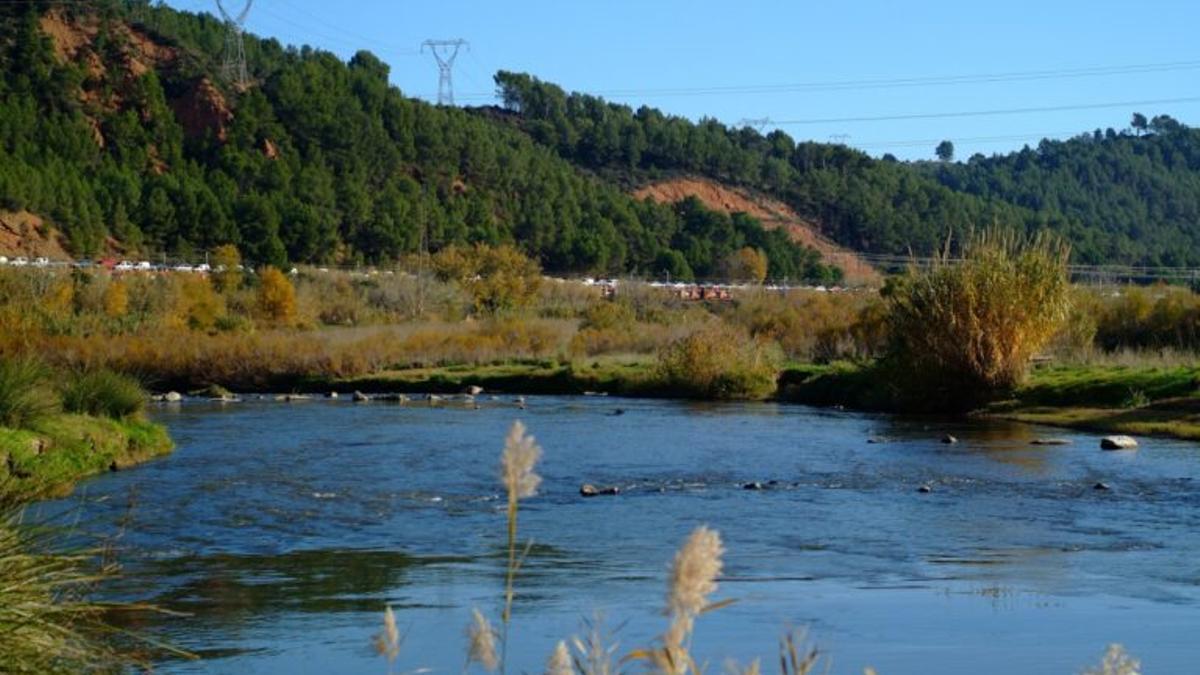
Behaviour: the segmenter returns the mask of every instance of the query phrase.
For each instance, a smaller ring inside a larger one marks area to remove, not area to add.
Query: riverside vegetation
[[[706,398],[784,398],[808,403],[888,410],[963,412],[976,410],[1049,422],[1196,437],[1200,432],[1192,403],[1197,383],[1191,356],[1200,348],[1200,298],[1184,287],[1073,287],[1067,284],[1063,243],[1045,234],[1031,237],[990,229],[951,244],[940,263],[891,279],[881,291],[772,290],[747,283],[728,301],[685,301],[665,289],[631,281],[618,284],[612,298],[595,286],[543,278],[537,263],[510,246],[450,247],[432,256],[409,258],[393,270],[356,273],[308,267],[289,275],[267,267],[256,273],[237,271],[240,256],[233,246],[218,251],[226,271],[211,276],[0,268],[0,353],[13,356],[43,355],[53,366],[70,370],[108,369],[135,376],[158,390],[208,391],[459,391],[470,386],[525,393],[605,393]]]
[[[139,605],[95,602],[91,598],[100,583],[120,573],[109,545],[102,543],[81,549],[64,523],[26,520],[23,507],[29,500],[68,493],[78,480],[98,472],[121,469],[167,452],[173,447],[163,427],[146,421],[142,414],[148,395],[134,379],[106,370],[56,371],[34,358],[0,357],[0,448],[5,462],[0,471],[0,611],[0,671],[18,673],[116,672],[143,659],[149,644],[111,625],[109,618],[112,612],[150,609]]]

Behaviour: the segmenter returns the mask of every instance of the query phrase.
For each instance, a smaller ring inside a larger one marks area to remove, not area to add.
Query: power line
[[[1083,110],[1200,102],[1200,97],[1183,97],[1177,98],[1125,101],[1113,102],[1029,107],[985,110],[903,114],[832,118],[820,118],[785,120],[776,120],[775,125],[813,125],[820,124],[937,119],[992,116]]]
[[[736,85],[666,88],[640,88],[597,90],[583,93],[614,98],[629,98],[649,96],[691,96],[745,94],[771,94],[797,92],[838,91],[978,84],[1081,78],[1168,72],[1200,69],[1200,59],[1155,63],[1067,68],[1015,72],[893,78],[872,78],[855,80],[755,85]],[[461,98],[489,97],[490,93],[464,93]]]

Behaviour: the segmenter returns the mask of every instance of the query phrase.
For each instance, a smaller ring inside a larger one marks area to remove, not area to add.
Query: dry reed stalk
[[[542,454],[542,450],[520,421],[515,421],[511,427],[501,455],[501,481],[506,490],[508,499],[507,516],[507,534],[508,556],[506,571],[505,598],[502,616],[502,639],[501,668],[506,662],[507,648],[516,573],[520,566],[516,551],[517,522],[519,499],[535,495],[542,478],[533,471]]]
[[[389,605],[384,612],[383,628],[380,633],[375,636],[375,648],[378,654],[385,657],[389,665],[389,674],[400,650],[401,638],[392,609]]]
[[[1083,675],[1141,675],[1141,665],[1139,661],[1130,656],[1120,644],[1113,644],[1108,647],[1099,666],[1084,671]]]
[[[473,663],[477,663],[485,670],[489,672],[495,672],[500,664],[497,656],[495,643],[496,635],[490,623],[477,608],[472,611],[472,621],[467,630],[468,638],[468,654],[464,672]]]

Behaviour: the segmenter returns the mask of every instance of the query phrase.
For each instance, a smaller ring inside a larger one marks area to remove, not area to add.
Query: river
[[[251,401],[230,405],[190,403],[153,412],[178,442],[171,457],[87,482],[75,497],[40,508],[71,508],[89,530],[125,532],[118,542],[126,576],[112,590],[189,616],[141,617],[133,627],[204,655],[200,662],[168,660],[158,666],[165,673],[385,673],[388,669],[369,644],[389,603],[406,638],[395,672],[424,668],[455,674],[464,666],[464,628],[474,605],[498,618],[505,560],[504,508],[496,478],[498,456],[508,425],[521,418],[545,449],[540,493],[521,503],[520,537],[534,542],[517,582],[509,671],[538,673],[556,641],[579,632],[581,621],[600,616],[623,652],[650,642],[666,625],[661,613],[669,560],[685,536],[700,523],[719,529],[729,550],[717,598],[737,602],[698,620],[694,653],[720,673],[727,659],[775,661],[779,635],[789,627],[807,627],[808,638],[832,659],[833,673],[859,673],[870,664],[882,675],[1072,673],[1097,660],[1109,642],[1122,642],[1153,673],[1193,672],[1200,610],[1200,448],[1190,443],[1145,438],[1137,452],[1102,452],[1096,435],[997,423],[940,423],[775,404],[709,404],[606,398],[535,397],[520,411],[510,398],[481,399],[478,411],[463,405]],[[583,482],[621,486],[620,495],[582,499],[578,489]],[[1073,441],[1064,446],[1032,446],[1031,439],[1052,436]],[[948,432],[961,442],[941,443]]]

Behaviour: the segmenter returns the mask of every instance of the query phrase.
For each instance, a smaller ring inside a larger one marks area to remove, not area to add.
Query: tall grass
[[[28,429],[36,426],[58,411],[59,401],[49,382],[51,372],[46,365],[40,361],[32,358],[0,358],[0,426],[22,429]]]
[[[898,381],[907,396],[907,403],[947,410],[971,409],[998,394],[1010,391],[1024,380],[1030,361],[1061,328],[1070,308],[1067,262],[1070,248],[1061,240],[1047,233],[1025,236],[1001,229],[986,229],[968,236],[956,260],[948,249],[928,269],[912,271],[887,290],[891,365],[901,373]]]
[[[104,636],[112,632],[102,622],[103,613],[110,607],[87,600],[87,595],[98,582],[112,575],[113,568],[96,566],[96,551],[67,553],[55,552],[44,529],[32,527],[22,522],[19,506],[0,507],[0,672],[42,674],[97,672],[116,672],[130,661],[129,655],[120,654]]]
[[[147,397],[147,393],[136,379],[107,369],[74,372],[68,376],[61,388],[61,393],[63,408],[68,412],[110,418],[120,420],[136,416],[143,411]]]

